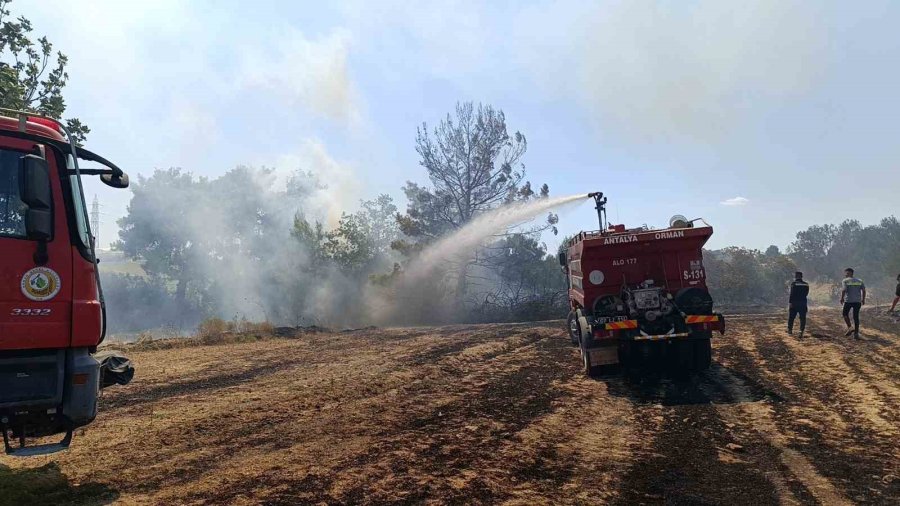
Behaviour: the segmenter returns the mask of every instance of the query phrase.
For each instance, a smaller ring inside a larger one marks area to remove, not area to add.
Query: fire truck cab
[[[713,301],[706,286],[706,272],[703,265],[702,248],[714,231],[709,225],[699,226],[681,216],[674,216],[666,229],[627,228],[623,225],[605,226],[605,197],[599,192],[588,195],[595,199],[601,230],[580,233],[570,240],[559,259],[568,281],[570,307],[567,323],[570,338],[580,349],[585,373],[592,376],[600,373],[604,367],[621,363],[628,367],[649,359],[660,359],[682,372],[697,372],[709,368],[711,361],[711,339],[713,331],[724,333],[724,316],[713,312]]]
[[[78,146],[65,127],[58,121],[35,113],[2,109],[0,113],[0,422],[6,453],[23,456],[51,453],[68,447],[74,430],[91,422],[96,416],[102,369],[94,355],[106,332],[105,305],[100,284],[93,236],[89,227],[81,175],[98,175],[109,187],[122,188],[128,187],[128,177],[122,170],[103,158]],[[26,438],[54,436],[63,435],[60,443],[26,446]],[[105,167],[91,170],[79,167],[79,160],[91,161]]]

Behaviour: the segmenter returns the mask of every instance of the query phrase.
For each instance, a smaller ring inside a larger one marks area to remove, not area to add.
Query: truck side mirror
[[[558,260],[561,267],[566,267],[567,263],[567,256],[565,252],[562,252],[558,253]]]
[[[20,162],[20,171],[19,175],[20,187],[20,198],[24,204],[28,206],[25,216],[26,233],[29,239],[41,241],[48,241],[52,236],[52,188],[50,182],[49,169],[46,160],[38,156],[32,154],[21,157]]]
[[[108,174],[103,174],[99,177],[103,183],[111,187],[119,189],[123,189],[128,188],[129,184],[129,178],[127,174],[121,173],[120,175]]]

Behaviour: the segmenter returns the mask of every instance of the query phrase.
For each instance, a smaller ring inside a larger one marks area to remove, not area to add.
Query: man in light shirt
[[[859,314],[861,306],[865,304],[866,294],[866,289],[863,281],[854,276],[854,271],[851,267],[844,270],[845,277],[842,281],[841,303],[843,304],[843,317],[848,329],[844,336],[854,335],[855,339],[860,339],[859,334]],[[852,310],[854,324],[851,327],[850,314]]]

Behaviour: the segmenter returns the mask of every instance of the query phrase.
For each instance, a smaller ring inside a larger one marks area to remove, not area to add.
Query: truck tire
[[[604,366],[596,366],[591,364],[590,357],[590,353],[582,345],[581,350],[582,360],[583,366],[583,370],[586,375],[591,378],[595,378],[601,375],[604,369]]]
[[[693,348],[693,357],[694,365],[693,370],[697,372],[707,371],[711,365],[711,339],[707,336],[706,338],[698,339],[691,341]]]
[[[696,369],[695,350],[696,341],[688,340],[676,340],[669,343],[669,362],[672,374],[677,378],[683,379],[689,376]]]
[[[577,320],[578,326],[579,344],[583,347],[590,346],[592,338],[590,325],[588,323],[586,318],[579,312],[576,313],[578,316]]]
[[[575,311],[570,311],[567,318],[567,329],[572,345],[577,346],[579,345],[579,340],[580,336],[577,322],[578,316]]]

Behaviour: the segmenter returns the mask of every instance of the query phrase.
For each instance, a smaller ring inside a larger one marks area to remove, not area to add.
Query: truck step
[[[6,454],[15,457],[25,457],[47,455],[68,449],[70,445],[73,435],[73,429],[68,429],[63,439],[58,443],[54,443],[30,446],[25,446],[24,442],[24,438],[20,438],[20,446],[16,448],[12,447],[9,440],[8,430],[4,426],[3,431],[4,446]]]

